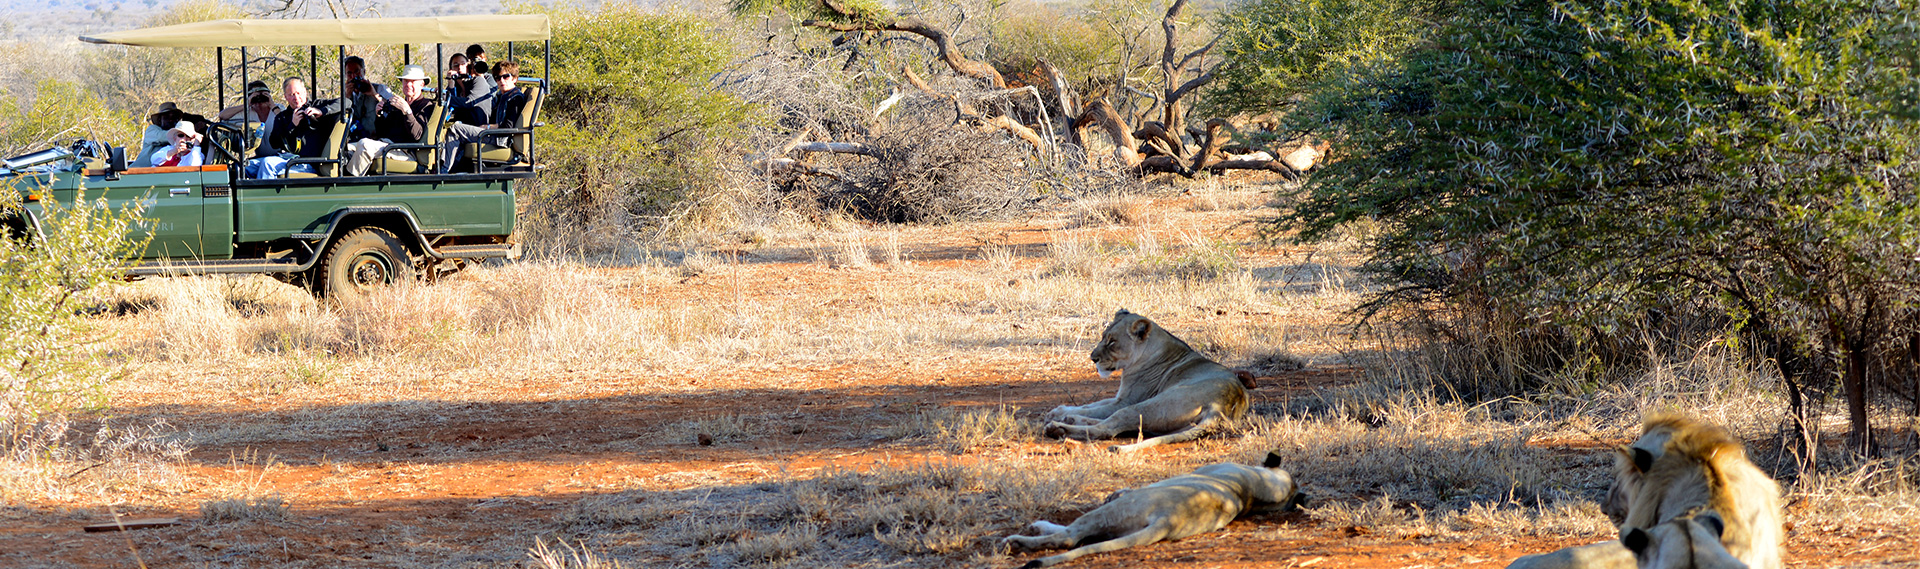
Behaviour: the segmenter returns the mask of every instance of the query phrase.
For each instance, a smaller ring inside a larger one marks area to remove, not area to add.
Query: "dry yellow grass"
[[[1275,451],[1315,500],[1308,517],[1319,524],[1366,526],[1384,534],[1460,540],[1492,534],[1605,539],[1609,527],[1595,505],[1611,459],[1604,453],[1549,452],[1539,441],[1624,441],[1648,409],[1685,407],[1757,441],[1772,435],[1781,406],[1761,369],[1706,349],[1690,358],[1659,360],[1634,382],[1581,394],[1463,404],[1446,397],[1447,356],[1388,335],[1354,336],[1340,322],[1369,288],[1351,269],[1364,227],[1334,248],[1267,248],[1221,228],[1252,215],[1260,193],[1197,185],[1188,200],[1157,205],[1138,195],[1079,205],[1029,225],[985,224],[963,228],[865,228],[850,223],[740,228],[673,251],[625,248],[587,261],[544,260],[476,268],[435,284],[396,287],[359,302],[317,304],[296,289],[259,277],[151,279],[115,289],[107,302],[122,309],[100,321],[115,333],[108,355],[130,373],[109,392],[117,408],[180,405],[234,417],[176,433],[160,428],[41,445],[57,453],[0,460],[0,498],[12,503],[198,503],[209,519],[298,518],[307,505],[266,480],[274,461],[247,457],[220,473],[179,474],[186,448],[321,442],[381,429],[431,428],[432,416],[466,402],[526,403],[561,407],[598,398],[671,396],[722,390],[780,392],[890,386],[931,389],[942,378],[988,369],[1028,383],[1091,377],[1085,358],[1095,334],[1118,307],[1146,314],[1228,366],[1361,366],[1366,377],[1356,385],[1318,386],[1263,404],[1235,433],[1142,455],[1113,455],[1091,447],[1035,448],[1038,409],[1010,405],[958,407],[932,400],[853,423],[873,454],[927,446],[941,462],[784,470],[776,464],[742,476],[743,463],[703,465],[685,471],[567,480],[583,493],[525,531],[586,540],[496,543],[547,568],[679,565],[830,566],[911,558],[914,566],[1006,563],[990,543],[1037,517],[1063,522],[1109,493],[1221,461],[1253,462]],[[1833,526],[1905,524],[1915,513],[1914,465],[1890,460],[1804,480],[1794,492],[1818,510],[1801,520]],[[703,434],[719,449],[741,453],[789,431],[808,411],[706,412],[647,426],[640,440],[613,442],[600,451],[694,444]],[[435,478],[468,465],[331,460],[305,491],[367,492],[372,472],[405,477],[412,488],[435,489]],[[1081,404],[1111,393],[1074,393]]]

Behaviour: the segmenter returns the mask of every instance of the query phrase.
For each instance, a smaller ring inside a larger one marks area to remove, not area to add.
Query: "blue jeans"
[[[282,178],[288,171],[299,173],[313,173],[312,164],[294,164],[290,169],[286,163],[290,160],[283,156],[268,156],[247,160],[245,173],[246,177],[255,179],[276,178]]]

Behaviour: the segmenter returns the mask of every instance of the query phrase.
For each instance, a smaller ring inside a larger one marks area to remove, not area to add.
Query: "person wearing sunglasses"
[[[171,145],[154,153],[149,160],[154,167],[188,166],[203,166],[203,156],[200,147],[202,136],[196,131],[192,122],[182,120],[166,132]]]

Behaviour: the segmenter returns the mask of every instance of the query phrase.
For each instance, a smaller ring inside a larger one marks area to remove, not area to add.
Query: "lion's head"
[[[1132,367],[1144,357],[1159,357],[1174,353],[1192,352],[1191,348],[1179,339],[1146,318],[1121,309],[1115,315],[1090,355],[1097,372],[1102,379],[1109,379],[1112,373]]]

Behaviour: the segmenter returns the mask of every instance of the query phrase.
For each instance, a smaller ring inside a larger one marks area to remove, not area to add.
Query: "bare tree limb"
[[[1193,158],[1189,171],[1200,171],[1206,166],[1208,160],[1219,148],[1227,138],[1220,136],[1220,130],[1228,124],[1226,120],[1219,118],[1212,118],[1205,123],[1204,138],[1199,151]]]
[[[867,16],[839,3],[835,0],[820,0],[827,9],[848,19],[848,23],[810,19],[800,22],[805,26],[845,32],[850,31],[893,31],[911,33],[926,38],[935,44],[938,57],[958,74],[984,82],[996,88],[1006,88],[1005,80],[991,65],[969,59],[961,53],[948,33],[939,28],[913,17],[895,17],[882,21],[867,20]]]
[[[864,144],[848,142],[808,142],[796,146],[791,150],[808,153],[817,152],[845,154],[852,154],[870,156],[878,155],[872,148]]]

